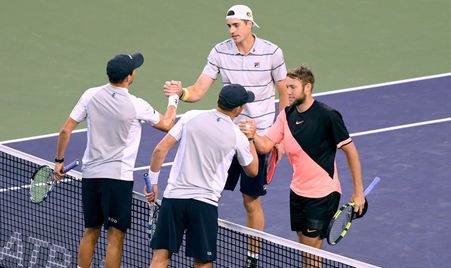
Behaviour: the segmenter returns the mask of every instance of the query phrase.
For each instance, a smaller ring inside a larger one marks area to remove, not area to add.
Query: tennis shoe
[[[246,262],[244,267],[247,268],[256,268],[258,267],[257,264],[258,259],[248,256],[247,257]]]

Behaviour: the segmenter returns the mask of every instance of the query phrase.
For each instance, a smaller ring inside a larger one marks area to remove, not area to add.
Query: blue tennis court
[[[451,255],[448,250],[451,245],[451,233],[446,231],[451,222],[451,185],[449,164],[451,159],[451,73],[439,75],[317,94],[315,98],[335,108],[341,112],[360,154],[363,170],[365,187],[376,176],[382,177],[382,181],[369,197],[369,213],[362,219],[355,221],[349,235],[335,247],[325,246],[324,249],[352,258],[385,267],[442,267],[451,264]],[[267,195],[263,200],[266,217],[265,231],[292,240],[296,239],[296,234],[290,231],[288,199],[291,168],[285,157],[277,170]],[[3,144],[27,153],[52,161],[56,150],[56,134],[19,140],[4,141]],[[143,129],[143,137],[136,164],[135,181],[135,191],[142,192],[143,186],[142,175],[147,169],[152,149],[165,134],[145,125]],[[224,191],[220,204],[220,218],[241,224],[245,223],[245,215],[241,195],[238,191],[232,192]],[[338,152],[337,159],[343,191],[341,203],[347,202],[350,197],[352,187],[346,161],[342,153]],[[82,157],[86,141],[86,133],[82,130],[73,134],[65,158],[69,160]],[[160,193],[164,189],[165,183],[175,151],[171,151],[161,175],[160,184]],[[192,109],[196,109],[196,104],[192,104]]]

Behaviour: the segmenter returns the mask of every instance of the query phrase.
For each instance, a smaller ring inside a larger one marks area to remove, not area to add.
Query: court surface
[[[383,179],[369,197],[369,212],[363,219],[355,221],[351,230],[347,237],[335,247],[325,245],[324,249],[356,259],[385,267],[443,267],[451,264],[451,233],[447,231],[451,223],[451,174],[449,166],[451,159],[451,73],[446,74],[316,94],[315,98],[335,108],[341,112],[360,154],[363,170],[365,187],[376,175]],[[266,217],[265,231],[294,241],[297,235],[290,231],[289,220],[288,199],[291,168],[285,156],[263,200]],[[56,149],[56,134],[1,142],[11,147],[53,161]],[[163,133],[145,125],[136,167],[134,190],[141,192],[143,187],[142,174],[147,170],[151,152],[158,141],[163,137]],[[241,195],[238,190],[234,192],[225,191],[220,202],[220,217],[241,224],[245,223],[245,215]],[[344,153],[338,151],[337,158],[343,191],[341,203],[347,202],[351,195],[352,185]],[[86,132],[81,130],[73,134],[70,145],[65,157],[68,161],[82,157],[86,142]],[[160,192],[162,193],[175,151],[171,151],[162,170],[160,180]]]

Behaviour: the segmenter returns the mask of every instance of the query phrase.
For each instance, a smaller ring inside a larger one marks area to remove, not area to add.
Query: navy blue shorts
[[[216,259],[217,247],[218,219],[218,211],[216,206],[200,201],[192,199],[177,199],[163,198],[157,224],[157,228],[151,242],[151,249],[167,249],[171,255],[178,252],[182,242],[183,235],[186,229],[186,256],[194,258],[196,261],[204,263],[211,262]]]
[[[327,228],[333,216],[336,212],[338,208],[340,199],[340,193],[334,192],[322,198],[310,198],[299,196],[290,189],[290,211],[291,227],[292,231],[300,232],[308,237],[315,237],[319,236],[322,240],[327,234]]]
[[[133,181],[126,181],[114,179],[100,178],[82,178],[82,199],[85,227],[88,228],[97,228],[103,226],[107,229],[112,226],[124,232],[130,227],[131,221],[131,211],[133,184]]]
[[[228,177],[225,186],[224,190],[234,190],[241,176],[240,185],[240,192],[249,196],[253,196],[255,197],[262,196],[266,194],[266,178],[267,172],[266,161],[267,155],[262,155],[258,154],[259,165],[259,169],[258,173],[256,177],[249,177],[245,174],[244,170],[238,161],[235,155],[228,171]]]

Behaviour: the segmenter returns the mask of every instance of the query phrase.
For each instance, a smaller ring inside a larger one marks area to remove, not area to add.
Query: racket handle
[[[143,178],[147,188],[147,190],[150,194],[152,192],[152,188],[150,179],[148,175],[148,173],[145,173]]]
[[[78,159],[74,161],[68,164],[68,165],[64,167],[63,172],[64,173],[66,173],[72,169],[76,167],[80,164],[80,162]]]
[[[379,183],[381,179],[379,177],[375,177],[369,186],[365,189],[364,194],[366,196],[372,191],[375,186]]]

